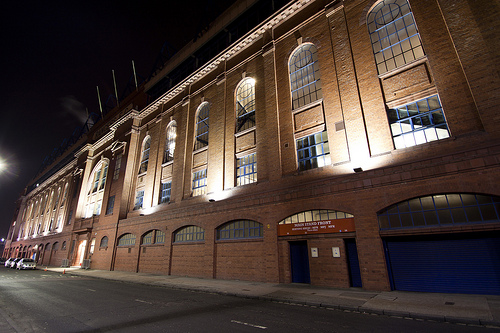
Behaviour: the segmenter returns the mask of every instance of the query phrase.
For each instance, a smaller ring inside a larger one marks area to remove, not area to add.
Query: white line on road
[[[153,304],[151,302],[143,301],[144,300],[135,299],[135,301],[149,304]]]
[[[235,323],[243,325],[257,328],[262,329],[266,329],[268,328],[264,326],[256,325],[248,323],[235,320],[231,320],[232,323]]]
[[[93,292],[96,292],[96,290],[92,289],[86,289]]]

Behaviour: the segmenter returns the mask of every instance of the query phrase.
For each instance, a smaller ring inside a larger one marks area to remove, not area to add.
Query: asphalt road
[[[0,332],[214,332],[218,333],[231,332],[312,332],[441,332],[499,332],[488,328],[356,313],[248,299],[198,292],[183,291],[157,287],[66,275],[41,270],[29,271],[20,271],[0,267]]]

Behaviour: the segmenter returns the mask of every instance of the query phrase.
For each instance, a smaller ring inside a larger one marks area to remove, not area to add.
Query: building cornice
[[[26,196],[27,200],[29,200],[40,193],[44,191],[55,183],[58,178],[63,177],[70,171],[74,169],[76,166],[77,162],[76,158],[69,163],[53,175],[50,177],[28,194]]]

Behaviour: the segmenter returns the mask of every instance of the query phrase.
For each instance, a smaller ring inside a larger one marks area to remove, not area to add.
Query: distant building
[[[325,1],[317,0],[277,1],[237,1],[195,41],[173,56],[157,74],[88,132],[79,142],[28,186],[9,233],[4,256],[35,257],[40,265],[81,265],[95,269],[127,271],[222,279],[235,279],[281,283],[307,283],[338,288],[361,287],[367,290],[392,290],[500,294],[500,156],[499,11],[494,2],[389,0]]]

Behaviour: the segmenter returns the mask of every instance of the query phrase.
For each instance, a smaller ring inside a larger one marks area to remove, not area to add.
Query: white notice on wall
[[[311,257],[315,258],[318,257],[318,248],[311,248]]]
[[[332,247],[332,251],[333,257],[340,257],[340,248],[338,247]]]

